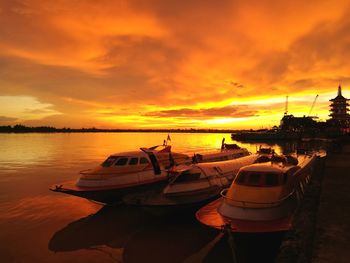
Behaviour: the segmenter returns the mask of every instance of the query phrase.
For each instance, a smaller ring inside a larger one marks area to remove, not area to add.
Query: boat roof
[[[121,152],[110,154],[110,156],[116,156],[135,157],[143,157],[148,155],[141,150],[137,150],[133,151],[129,151]],[[155,146],[144,149],[146,149],[155,153],[166,153],[170,152],[171,148],[171,146],[169,145],[157,145]],[[174,152],[173,154],[175,154]]]
[[[225,166],[225,165],[229,166],[233,164],[234,163],[240,163],[253,158],[253,159],[255,158],[256,160],[257,156],[255,155],[248,155],[239,158],[227,160],[222,161],[210,162],[199,163],[193,164],[193,166],[197,166],[203,168],[211,168],[215,166]]]
[[[246,166],[242,167],[241,170],[255,172],[270,172],[283,173],[287,171],[293,167],[296,167],[296,165],[284,164],[272,162],[267,162],[265,163],[259,163],[253,164]]]
[[[142,157],[147,156],[147,154],[140,150],[138,151],[131,151],[121,152],[110,154],[110,156],[117,156],[134,157]]]
[[[247,152],[248,151],[244,148],[241,148],[237,149],[225,149],[219,152],[217,151],[210,151],[201,153],[197,153],[196,155],[205,157],[206,158],[221,156],[225,156],[231,154],[239,153],[243,152]]]

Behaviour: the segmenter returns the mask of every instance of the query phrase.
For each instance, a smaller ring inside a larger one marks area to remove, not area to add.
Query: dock
[[[350,189],[350,144],[349,145],[343,146],[342,153],[334,153],[327,157],[325,167],[319,206],[317,218],[316,229],[312,262],[316,263],[337,262],[342,263],[349,262],[350,256]]]
[[[276,263],[316,263],[337,262],[342,263],[349,262],[350,254],[349,243],[350,245],[350,144],[348,143],[335,151],[331,151],[325,159],[320,161],[316,166],[313,177],[307,190],[303,201],[296,214],[293,227],[285,237],[281,245],[279,254],[277,254]]]

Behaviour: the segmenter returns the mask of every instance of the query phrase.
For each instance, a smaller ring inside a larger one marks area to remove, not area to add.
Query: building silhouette
[[[341,85],[339,85],[338,89],[338,93],[336,97],[330,100],[331,104],[330,105],[330,115],[328,115],[332,118],[328,121],[332,126],[336,126],[339,128],[349,128],[350,126],[350,116],[348,112],[349,110],[348,108],[350,99],[345,98],[342,94]]]

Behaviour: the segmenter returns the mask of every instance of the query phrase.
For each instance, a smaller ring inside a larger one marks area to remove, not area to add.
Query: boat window
[[[117,156],[111,156],[107,158],[101,165],[104,167],[110,167],[114,162],[116,160],[120,157]]]
[[[128,164],[131,165],[137,165],[138,163],[138,158],[132,158],[130,159]]]
[[[279,179],[279,175],[278,173],[258,172],[251,172],[241,171],[234,182],[237,184],[249,186],[254,186],[265,187],[276,186],[280,185]]]
[[[122,166],[126,164],[128,160],[128,158],[126,157],[120,157],[115,163],[116,166]]]
[[[261,175],[258,173],[250,173],[248,179],[247,184],[249,185],[258,186],[260,185],[260,181]]]
[[[237,184],[244,184],[246,177],[246,176],[248,173],[243,171],[241,172],[240,172],[235,181]]]
[[[266,173],[265,176],[265,185],[268,186],[277,186],[279,185],[279,181],[278,174],[274,173]]]
[[[196,173],[185,172],[181,173],[176,179],[175,182],[177,183],[186,182],[195,181],[199,179],[201,173]]]
[[[141,158],[140,159],[140,164],[148,164],[149,162],[147,158],[143,157]]]

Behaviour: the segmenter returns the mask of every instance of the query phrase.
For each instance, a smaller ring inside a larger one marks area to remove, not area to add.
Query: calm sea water
[[[192,218],[186,221],[179,217],[172,220],[151,217],[140,209],[122,207],[105,207],[83,199],[49,191],[50,186],[63,181],[77,179],[79,171],[92,167],[100,163],[111,153],[136,149],[161,144],[168,134],[161,133],[105,133],[37,134],[0,134],[0,262],[143,262],[176,262],[201,257],[207,253],[207,246],[218,234],[199,225]],[[222,138],[226,138],[226,143],[233,143],[229,134],[170,134],[173,151],[192,153],[216,149],[220,148]],[[237,143],[255,153],[257,145]],[[279,145],[272,145],[279,152],[283,150]]]

